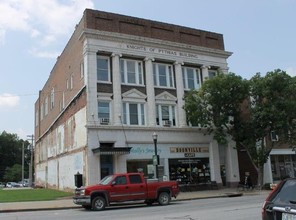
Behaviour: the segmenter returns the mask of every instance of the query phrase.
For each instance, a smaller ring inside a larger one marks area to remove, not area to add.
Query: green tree
[[[202,128],[209,134],[213,134],[218,143],[226,143],[229,137],[235,141],[238,149],[243,148],[246,150],[258,174],[258,184],[262,185],[263,168],[275,143],[270,138],[270,134],[275,132],[279,136],[280,143],[295,144],[295,140],[296,99],[295,95],[296,87],[295,78],[291,77],[281,70],[276,70],[268,73],[263,77],[258,73],[249,81],[241,78],[233,73],[225,74],[220,74],[216,77],[208,80],[203,84],[200,90],[190,92],[186,95],[184,108],[187,114],[187,119],[194,125],[198,125]]]
[[[247,80],[243,80],[240,76],[236,76],[233,72],[228,74],[220,74],[213,78],[206,81],[199,90],[193,90],[186,94],[185,99],[185,104],[184,108],[186,112],[188,121],[194,125],[198,125],[208,133],[213,134],[215,139],[220,143],[225,144],[229,135],[235,139],[242,125],[241,122],[242,103],[249,98],[249,84]]]
[[[269,157],[271,151],[276,144],[279,145],[294,146],[296,142],[296,95],[296,78],[289,76],[286,72],[279,69],[269,72],[264,77],[258,72],[250,81],[250,92],[251,96],[250,115],[249,131],[244,141],[242,141],[243,145],[247,148],[251,158],[253,159],[253,163],[257,165],[258,173],[258,180],[260,184],[264,183],[262,179],[263,175],[263,166]],[[270,138],[272,134],[274,138]]]
[[[19,164],[15,164],[11,167],[7,167],[5,171],[4,178],[3,176],[4,181],[9,182],[9,181],[13,182],[17,182],[21,180],[22,178],[22,166]]]
[[[7,168],[11,168],[16,164],[22,165],[22,147],[24,143],[25,148],[24,152],[25,156],[25,175],[27,175],[28,171],[28,165],[30,161],[30,149],[28,149],[29,143],[28,141],[25,141],[21,139],[15,134],[8,133],[4,130],[0,135],[0,181],[3,181],[5,173],[8,171]],[[21,172],[20,170],[20,174],[21,176]],[[13,180],[9,180],[7,181],[11,181]]]

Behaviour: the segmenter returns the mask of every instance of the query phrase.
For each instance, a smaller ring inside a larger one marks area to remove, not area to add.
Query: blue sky
[[[57,57],[61,53],[74,30],[75,25],[80,21],[85,8],[89,8],[132,16],[169,23],[220,33],[224,35],[225,49],[234,53],[228,60],[230,71],[248,79],[258,72],[264,74],[269,71],[279,68],[294,76],[296,75],[296,31],[295,18],[296,0],[206,0],[166,0],[56,0],[0,0],[0,130],[18,134],[20,138],[26,139],[27,135],[34,134],[34,104],[54,65]]]

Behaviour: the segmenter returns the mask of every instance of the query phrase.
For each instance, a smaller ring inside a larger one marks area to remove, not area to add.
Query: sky
[[[88,8],[169,23],[223,34],[224,38],[225,50],[233,53],[227,61],[230,71],[248,80],[258,72],[263,75],[267,72],[277,69],[282,69],[292,76],[296,76],[296,20],[295,16],[296,0],[205,0],[71,0],[0,0],[0,133],[4,131],[17,134],[19,138],[26,139],[28,135],[34,134],[34,104],[38,97],[38,93],[46,82],[58,56],[60,55],[73,32],[83,15],[83,11]]]

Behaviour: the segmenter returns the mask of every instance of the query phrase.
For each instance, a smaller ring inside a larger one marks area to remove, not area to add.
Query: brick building
[[[233,185],[240,181],[237,156],[233,141],[226,146],[218,146],[211,136],[204,135],[200,128],[191,126],[187,121],[183,108],[184,102],[184,94],[191,89],[198,89],[206,79],[214,76],[219,72],[228,73],[227,58],[232,54],[224,49],[223,35],[215,33],[165,23],[87,9],[62,53],[58,58],[35,104],[35,182],[52,188],[65,189],[74,189],[74,175],[78,172],[83,175],[84,185],[93,184],[103,177],[113,173],[142,171],[149,178],[155,177],[155,169],[152,158],[155,153],[152,133],[157,133],[157,152],[159,159],[158,173],[160,178],[177,179],[183,183],[193,182],[197,184],[204,184],[214,180],[219,184]]]

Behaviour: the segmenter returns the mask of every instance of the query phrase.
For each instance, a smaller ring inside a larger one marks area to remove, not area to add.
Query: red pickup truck
[[[172,197],[176,198],[179,192],[179,187],[176,181],[159,181],[147,182],[142,173],[125,173],[121,174],[116,174],[107,176],[101,180],[98,184],[90,186],[77,188],[75,191],[75,195],[73,198],[73,202],[78,205],[82,205],[86,209],[91,209],[97,211],[104,210],[106,206],[109,206],[113,203],[142,200],[148,205],[152,205],[154,202],[158,202],[161,205],[168,205],[170,202]]]

